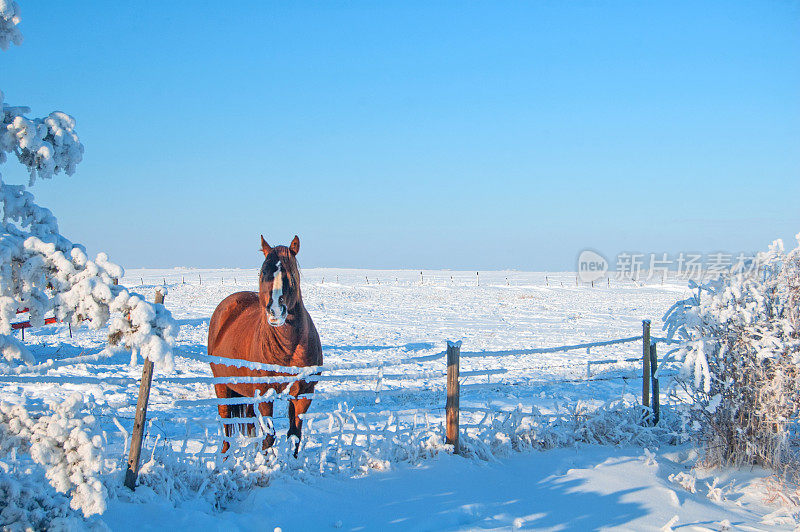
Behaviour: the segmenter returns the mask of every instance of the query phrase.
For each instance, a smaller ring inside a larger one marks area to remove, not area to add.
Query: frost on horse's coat
[[[227,297],[215,309],[209,326],[208,355],[272,364],[301,367],[322,365],[323,360],[320,339],[312,320],[303,303],[299,283],[299,272],[295,256],[299,250],[299,240],[296,235],[290,245],[271,247],[261,236],[262,248],[265,258],[260,271],[258,292],[238,292]],[[257,391],[263,396],[270,388],[280,392],[285,390],[287,383],[271,384],[215,384],[217,398],[254,397]],[[290,375],[282,373],[250,369],[211,363],[211,367],[214,377],[253,377]],[[291,399],[288,408],[290,425],[288,436],[296,436],[299,444],[302,422],[299,416],[307,411],[311,403],[310,398]],[[221,418],[240,417],[255,417],[253,405],[218,405]],[[313,393],[314,382],[298,381],[291,384],[289,393],[294,396]],[[262,416],[272,417],[272,402],[258,404]],[[273,435],[266,435],[262,448],[268,448],[273,442]],[[230,438],[234,426],[225,424],[225,434]],[[255,430],[254,422],[246,425],[250,434]],[[224,441],[222,452],[228,451],[229,443]]]

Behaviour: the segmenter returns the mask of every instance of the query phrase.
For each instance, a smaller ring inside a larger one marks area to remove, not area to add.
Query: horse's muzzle
[[[268,324],[274,327],[278,327],[284,325],[286,320],[287,314],[286,310],[282,308],[283,312],[277,316],[270,310],[267,311],[267,316]]]

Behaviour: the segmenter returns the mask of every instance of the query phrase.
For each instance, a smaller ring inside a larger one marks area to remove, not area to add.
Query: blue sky
[[[0,85],[7,103],[31,106],[36,117],[57,109],[73,114],[87,153],[75,176],[36,183],[34,195],[58,216],[63,234],[94,252],[104,250],[123,266],[257,267],[259,233],[276,245],[301,235],[301,265],[342,267],[569,270],[581,248],[592,247],[611,257],[620,251],[660,252],[761,250],[775,237],[790,241],[800,226],[800,3],[785,1],[743,2],[240,2],[21,2],[24,44],[0,54]],[[2,170],[6,182],[23,182],[21,166],[7,163]]]

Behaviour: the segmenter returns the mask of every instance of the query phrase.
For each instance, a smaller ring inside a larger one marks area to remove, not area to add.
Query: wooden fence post
[[[656,372],[658,368],[657,353],[656,343],[652,343],[650,346],[650,365],[652,385],[651,396],[652,397],[651,404],[654,415],[653,424],[657,425],[660,419],[660,399],[659,380],[656,376]]]
[[[643,326],[643,376],[642,399],[643,406],[647,408],[650,406],[650,381],[651,377],[650,364],[650,320],[643,320],[642,324]]]
[[[145,359],[143,365],[143,372],[141,380],[134,425],[133,429],[128,461],[124,483],[125,486],[132,490],[135,489],[139,470],[141,450],[146,420],[146,413],[148,404],[154,366],[151,360]],[[164,295],[161,291],[157,289],[155,295],[154,303],[163,304],[164,300]]]
[[[454,454],[459,454],[459,362],[461,341],[454,343],[447,341],[447,389],[446,412],[446,443],[454,445]]]

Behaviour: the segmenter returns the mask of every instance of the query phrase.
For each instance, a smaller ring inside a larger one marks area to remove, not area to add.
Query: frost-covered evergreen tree
[[[59,320],[87,324],[94,328],[109,327],[109,338],[155,362],[171,363],[172,345],[178,328],[169,312],[161,305],[151,303],[115,283],[123,274],[122,268],[110,262],[103,252],[91,261],[83,247],[60,236],[56,219],[49,210],[36,204],[28,189],[39,179],[50,179],[60,174],[72,175],[81,161],[84,149],[75,131],[75,120],[63,112],[54,112],[43,118],[28,118],[30,108],[5,104],[5,95],[0,91],[0,165],[5,164],[10,154],[28,169],[29,181],[28,186],[5,184],[0,173],[0,208],[2,212],[0,231],[0,358],[7,362],[0,365],[0,371],[11,362],[31,363],[33,358],[24,345],[13,337],[11,325],[18,309],[29,308],[31,325],[43,325],[45,314],[52,311]],[[0,0],[0,49],[4,50],[23,41],[19,30],[20,14],[18,5],[14,1]]]
[[[800,246],[787,253],[779,239],[767,251],[758,255],[753,273],[737,272],[699,286],[694,283],[695,296],[675,304],[665,315],[665,326],[669,335],[684,341],[678,352],[683,361],[683,381],[693,400],[690,413],[695,430],[705,445],[709,462],[713,464],[759,464],[781,471],[798,465],[794,438],[800,418]]]

